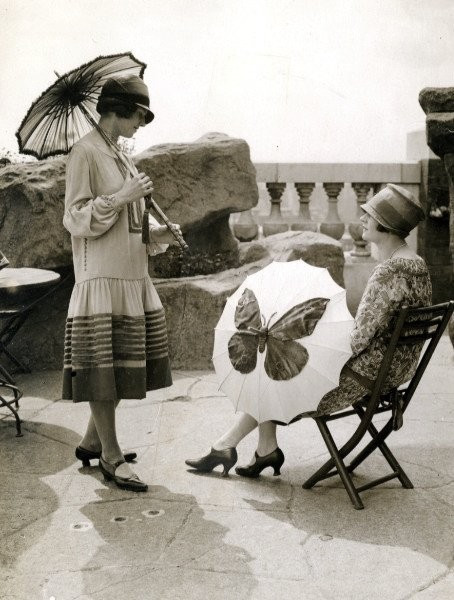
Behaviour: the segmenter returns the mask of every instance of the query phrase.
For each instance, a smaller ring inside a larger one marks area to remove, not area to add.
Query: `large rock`
[[[231,138],[221,133],[209,133],[190,144],[163,144],[152,147],[135,157],[134,161],[137,167],[152,177],[154,185],[153,197],[170,219],[180,223],[184,230],[194,230],[210,226],[221,217],[227,217],[233,212],[239,212],[254,207],[258,201],[258,193],[255,168],[250,159],[249,147],[244,140]]]
[[[181,223],[191,249],[191,254],[181,259],[174,248],[152,266],[152,272],[161,276],[178,276],[182,274],[209,273],[238,265],[238,245],[228,225],[229,214],[249,209],[257,204],[258,194],[254,167],[250,160],[249,149],[245,141],[231,138],[222,134],[209,134],[192,144],[168,144],[152,147],[135,158],[139,169],[151,175],[154,181],[154,198],[172,221]],[[70,237],[62,225],[64,201],[66,158],[8,165],[0,170],[0,248],[8,257],[12,266],[56,268],[72,265]]]
[[[436,155],[441,157],[451,152],[454,145],[454,112],[447,113],[429,113],[426,117],[426,132],[427,144]]]
[[[454,112],[454,87],[435,88],[428,87],[420,91],[419,98],[419,102],[425,113],[441,113]]]
[[[451,152],[454,145],[454,87],[447,87],[445,88],[424,88],[419,95],[419,102],[426,115],[426,130],[427,144],[435,154],[441,157]]]
[[[343,286],[343,273],[344,257],[340,243],[324,235],[310,232],[289,232],[268,237],[263,241],[241,245],[241,266],[215,274],[180,278],[156,279],[155,284],[166,311],[172,367],[176,369],[210,369],[215,327],[223,309],[226,300],[244,280],[246,276],[255,272],[275,260],[283,262],[300,258],[315,266],[327,267],[335,281]],[[71,278],[52,298],[32,314],[23,330],[15,339],[11,348],[31,370],[39,370],[62,367],[64,327],[72,282]]]
[[[443,281],[447,296],[438,299],[448,299],[453,297],[451,291],[454,274],[452,267],[454,260],[454,87],[447,88],[426,88],[421,91],[419,97],[420,104],[426,114],[426,131],[427,143],[434,153],[443,159],[448,178],[450,203],[449,218],[449,245],[452,258],[451,264],[445,264],[442,272],[437,274],[436,281]],[[454,315],[450,325],[450,332],[454,331]],[[454,343],[453,336],[450,340]],[[434,275],[432,269],[430,275]]]
[[[166,144],[152,147],[136,157],[135,162],[138,169],[148,174],[154,182],[153,198],[172,221],[180,223],[191,251],[189,255],[180,256],[177,249],[171,249],[163,257],[151,263],[151,273],[160,277],[170,277],[218,272],[238,265],[238,244],[229,227],[229,217],[231,213],[240,212],[254,207],[258,201],[258,192],[255,169],[250,159],[249,147],[245,141],[231,138],[221,133],[210,133],[191,144]]]
[[[8,258],[12,267],[56,268],[72,264],[71,240],[62,223],[65,187],[66,159],[54,159],[37,162],[11,164],[0,169],[0,248]]]
[[[283,262],[301,259],[312,265],[326,267],[335,281],[344,288],[343,270],[344,258],[342,244],[327,235],[308,231],[303,232],[297,231],[288,231],[267,237],[262,240],[244,243],[240,245],[240,264],[242,265],[260,260],[263,264],[267,264],[273,260]]]

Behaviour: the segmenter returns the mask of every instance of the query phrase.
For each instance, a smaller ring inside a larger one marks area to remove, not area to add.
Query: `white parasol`
[[[288,423],[299,414],[315,410],[322,397],[338,385],[340,370],[351,355],[350,336],[354,321],[346,305],[346,292],[331,277],[327,269],[312,266],[300,260],[282,263],[274,262],[247,278],[228,300],[215,330],[213,362],[222,390],[232,401],[236,411],[243,411],[254,417],[259,423],[272,420]]]

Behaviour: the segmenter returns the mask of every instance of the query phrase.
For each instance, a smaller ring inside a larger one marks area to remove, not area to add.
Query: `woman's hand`
[[[166,225],[159,225],[153,227],[150,231],[150,236],[153,241],[157,243],[177,245],[178,243],[176,239]],[[181,235],[182,235],[181,229],[179,224],[171,223],[172,227]]]
[[[143,172],[125,180],[123,187],[115,194],[119,207],[138,200],[143,197],[152,193],[153,191],[153,184],[150,178]]]

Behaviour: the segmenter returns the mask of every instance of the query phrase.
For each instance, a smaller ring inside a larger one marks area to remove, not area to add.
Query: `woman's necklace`
[[[408,244],[404,243],[403,244],[399,246],[392,252],[388,258],[388,260],[392,258],[397,251],[401,248],[405,247]]]
[[[121,151],[121,149],[119,145],[118,146],[118,141],[113,139],[112,137],[104,128],[100,127],[100,129],[102,132],[103,136],[105,136],[114,147],[119,151]]]

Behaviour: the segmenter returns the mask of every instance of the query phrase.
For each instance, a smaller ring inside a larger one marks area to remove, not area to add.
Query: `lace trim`
[[[108,206],[118,213],[122,210],[122,206],[118,207],[117,204],[117,200],[115,194],[110,194],[112,195],[101,195],[100,198],[102,198]]]

